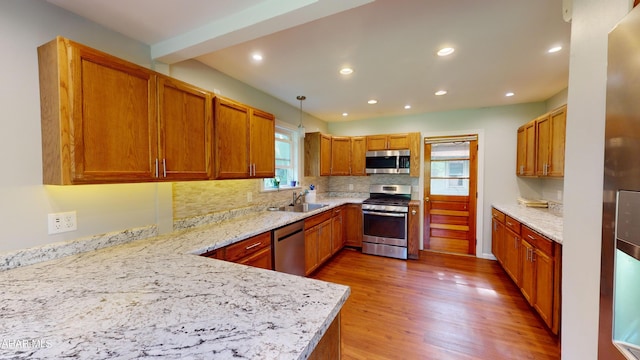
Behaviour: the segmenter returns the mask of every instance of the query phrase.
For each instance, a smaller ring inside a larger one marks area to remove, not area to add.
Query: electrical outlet
[[[48,214],[48,235],[54,234],[73,231],[77,230],[77,220],[76,211],[69,211],[71,212],[53,213]]]
[[[247,202],[252,202],[252,192],[247,192]]]

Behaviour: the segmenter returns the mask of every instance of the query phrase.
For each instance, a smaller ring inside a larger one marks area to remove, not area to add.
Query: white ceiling
[[[476,108],[545,100],[568,86],[570,24],[563,21],[561,0],[226,0],[130,0],[125,3],[111,0],[46,0],[52,3],[151,46],[151,54],[157,60],[170,64],[192,58],[297,107],[296,95],[307,95],[303,110],[325,121],[344,121],[457,109]],[[448,57],[437,57],[435,51],[444,46],[455,46],[456,52]],[[356,70],[349,76],[339,75],[338,70],[347,64]],[[265,59],[257,64],[249,55],[259,51]],[[546,50],[555,45],[564,46],[562,51],[549,55]],[[434,92],[441,89],[448,90],[448,95],[435,96]],[[375,105],[366,104],[371,97],[380,101]],[[507,91],[514,91],[515,97],[504,97]],[[403,108],[405,103],[413,106],[409,111]]]

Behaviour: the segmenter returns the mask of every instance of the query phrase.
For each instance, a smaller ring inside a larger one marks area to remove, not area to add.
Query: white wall
[[[391,118],[379,118],[359,121],[347,122],[329,123],[329,130],[331,134],[348,136],[390,133],[415,132],[421,132],[423,137],[438,135],[445,133],[462,133],[481,129],[484,134],[484,143],[479,145],[484,152],[484,187],[478,189],[483,198],[483,202],[480,206],[482,213],[477,215],[490,214],[491,203],[515,203],[519,193],[517,179],[515,175],[517,128],[523,124],[546,112],[545,103],[534,103],[488,108],[460,110],[407,116]],[[484,216],[483,221],[483,236],[477,240],[481,245],[481,253],[477,255],[489,257],[491,253],[491,235],[490,216]],[[419,184],[423,184],[422,173]]]
[[[150,60],[148,47],[40,0],[21,0],[17,1],[0,1],[0,36],[4,54],[0,59],[3,83],[0,89],[0,153],[2,157],[2,175],[0,179],[0,252],[141,226],[155,224],[171,215],[171,201],[170,184],[162,185],[147,184],[63,187],[42,185],[42,169],[38,70],[36,49],[40,45],[53,39],[58,34],[148,67]],[[47,213],[76,210],[78,218],[78,231],[52,236],[47,235]]]
[[[631,1],[627,0],[574,0],[572,25],[566,147],[564,210],[562,312],[562,359],[575,360],[597,359],[602,204],[605,112],[606,94],[607,40],[608,33],[629,10]]]

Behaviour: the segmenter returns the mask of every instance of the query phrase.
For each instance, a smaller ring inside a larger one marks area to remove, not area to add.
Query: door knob
[[[429,197],[427,197],[429,196],[425,197],[425,202],[429,202]]]

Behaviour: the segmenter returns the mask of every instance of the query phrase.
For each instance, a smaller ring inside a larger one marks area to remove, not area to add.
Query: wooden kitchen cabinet
[[[522,272],[520,288],[527,301],[534,307],[543,320],[553,333],[557,334],[559,330],[560,302],[560,259],[561,246],[554,242],[536,233],[527,227],[522,226],[521,254]]]
[[[338,136],[332,136],[330,149],[331,159],[330,175],[351,175],[351,141],[350,137]]]
[[[535,120],[522,126],[518,129],[517,146],[517,163],[516,174],[519,176],[535,176],[536,160],[536,124]]]
[[[330,210],[305,219],[304,227],[305,229],[305,275],[309,275],[327,260],[331,257],[332,235],[332,211]]]
[[[505,227],[504,222],[505,218],[505,214],[492,207],[492,251],[494,255],[501,265],[504,266],[505,249]]]
[[[410,148],[409,134],[390,134],[386,135],[371,135],[366,137],[367,151],[394,150],[405,150]]]
[[[564,177],[564,163],[565,143],[566,121],[566,105],[565,105],[547,114],[536,120],[536,131],[537,135],[536,146],[537,153],[536,168],[536,176]]]
[[[408,217],[408,231],[407,235],[408,241],[407,248],[407,254],[409,259],[419,259],[420,223],[420,200],[412,200],[409,202]]]
[[[332,227],[331,240],[332,238],[331,255],[332,255],[340,251],[344,247],[345,243],[343,214],[344,212],[344,205],[333,209],[332,217],[331,221]]]
[[[43,184],[59,185],[93,183],[136,182],[156,180],[156,167],[158,156],[157,77],[152,71],[58,36],[52,41],[38,48],[42,126]]]
[[[346,204],[344,207],[344,224],[345,246],[362,248],[363,232],[363,221],[362,204]]]
[[[238,263],[261,268],[273,270],[272,245],[272,239],[271,232],[269,231],[241,241],[231,245],[202,254],[202,256]]]
[[[275,119],[273,115],[267,113],[228,99],[216,97],[215,102],[214,131],[215,167],[215,179],[231,179],[266,178],[275,176]]]
[[[351,176],[366,176],[366,137],[360,136],[355,137],[351,137]]]
[[[521,226],[520,222],[506,215],[505,220],[505,228],[502,248],[503,260],[503,267],[507,273],[509,275],[516,285],[520,285],[521,279],[520,245],[521,240],[520,235],[521,229],[520,231]]]
[[[305,134],[304,145],[305,160],[304,163],[304,176],[327,176],[331,175],[331,162],[332,158],[331,151],[331,136],[317,132]]]
[[[212,136],[213,132],[212,117],[212,94],[189,84],[167,77],[158,75],[158,93],[159,145],[159,158],[161,162],[159,166],[159,177],[168,180],[205,180],[211,178],[213,173],[212,148]]]

